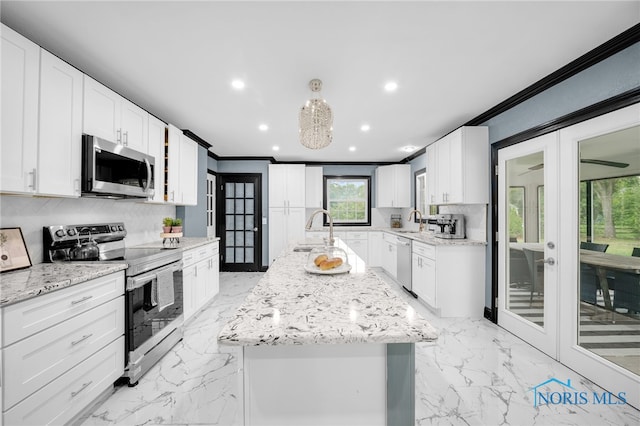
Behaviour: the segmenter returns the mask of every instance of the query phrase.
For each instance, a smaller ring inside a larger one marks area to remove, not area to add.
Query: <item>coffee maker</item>
[[[435,237],[445,239],[465,239],[465,226],[464,215],[460,214],[438,214],[436,217],[436,222]]]

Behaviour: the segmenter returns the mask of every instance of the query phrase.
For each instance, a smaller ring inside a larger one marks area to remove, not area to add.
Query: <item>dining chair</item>
[[[532,281],[527,260],[522,250],[511,248],[509,250],[509,283],[514,284],[518,287],[526,287],[531,285]]]
[[[599,278],[592,267],[581,263],[581,299],[589,303],[596,304],[597,294],[602,292]],[[609,245],[608,243],[598,243],[581,241],[580,245],[580,249],[602,252],[606,252]],[[612,290],[614,281],[612,278],[609,282],[609,289]],[[593,297],[590,295],[593,290]],[[582,278],[584,275],[584,283]]]
[[[580,297],[581,301],[594,305],[597,305],[597,293],[600,288],[599,279],[594,268],[586,264],[582,263],[580,265]]]
[[[580,248],[583,249],[601,252],[606,252],[607,248],[608,248],[609,244],[605,243],[582,242],[581,242],[580,244]]]
[[[532,304],[533,294],[535,291],[539,295],[544,294],[544,252],[531,250],[529,249],[523,248],[523,252],[526,258],[531,278],[531,284],[530,305]]]
[[[615,279],[615,288],[613,302],[613,309],[625,308],[629,314],[640,314],[640,274],[617,270],[612,272]]]

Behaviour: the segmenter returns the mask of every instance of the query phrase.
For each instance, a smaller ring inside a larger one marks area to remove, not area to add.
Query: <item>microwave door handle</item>
[[[146,184],[144,190],[145,193],[148,192],[149,188],[151,184],[152,178],[151,174],[152,176],[151,166],[148,160],[145,157],[144,161],[146,166],[147,172],[147,179]]]

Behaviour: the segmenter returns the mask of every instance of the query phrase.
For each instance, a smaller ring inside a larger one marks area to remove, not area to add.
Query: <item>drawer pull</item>
[[[92,335],[92,333],[90,334],[82,336],[80,339],[71,342],[71,345],[74,346],[91,337]]]
[[[72,392],[71,393],[71,397],[74,398],[89,386],[92,384],[92,381],[90,381],[86,383],[82,385],[82,386],[79,390]]]
[[[80,303],[81,303],[92,298],[93,296],[94,295],[89,295],[80,299],[72,301],[71,304],[74,305]]]

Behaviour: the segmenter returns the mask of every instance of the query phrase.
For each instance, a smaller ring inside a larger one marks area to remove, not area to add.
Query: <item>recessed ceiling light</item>
[[[259,130],[264,132],[268,130],[269,128],[270,127],[266,124],[261,124],[258,126]]]
[[[245,85],[244,81],[238,79],[234,79],[231,84],[233,88],[237,90],[241,90],[244,89]]]
[[[349,146],[349,151],[353,152],[356,151],[356,147],[352,146],[350,148]]]
[[[408,153],[412,152],[418,149],[418,147],[413,145],[408,145],[400,148],[400,150],[401,150]]]
[[[393,92],[398,88],[398,84],[394,81],[390,81],[385,84],[384,89],[388,92]]]
[[[368,132],[370,129],[370,125],[366,124],[363,124],[360,129],[364,132]]]
[[[274,151],[279,151],[280,147],[279,149],[279,146],[273,146],[272,149]]]

